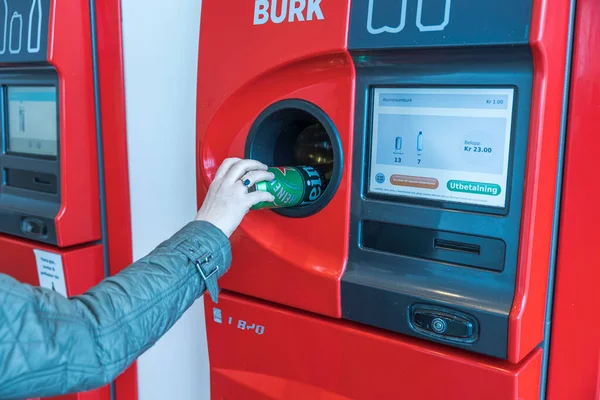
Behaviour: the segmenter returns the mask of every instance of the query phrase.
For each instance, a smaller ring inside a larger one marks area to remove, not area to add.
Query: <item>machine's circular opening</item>
[[[245,157],[257,160],[274,167],[287,166],[299,166],[306,165],[315,167],[322,171],[327,179],[328,183],[322,196],[315,202],[309,205],[287,208],[273,209],[273,211],[288,217],[304,217],[317,213],[327,205],[337,190],[341,179],[343,164],[343,156],[339,135],[331,119],[318,106],[303,100],[289,99],[275,103],[264,110],[255,121],[249,132],[245,150]]]

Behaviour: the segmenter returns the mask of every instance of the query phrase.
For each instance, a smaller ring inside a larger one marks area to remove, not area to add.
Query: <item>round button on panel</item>
[[[436,318],[432,320],[431,325],[433,331],[437,333],[442,333],[446,330],[447,326],[446,322],[442,319],[440,318]]]

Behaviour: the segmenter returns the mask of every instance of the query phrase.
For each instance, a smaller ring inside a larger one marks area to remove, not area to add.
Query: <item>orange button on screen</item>
[[[437,179],[433,178],[419,177],[403,175],[392,175],[390,178],[390,183],[396,186],[400,186],[417,188],[430,189],[437,189],[439,186],[439,182]]]

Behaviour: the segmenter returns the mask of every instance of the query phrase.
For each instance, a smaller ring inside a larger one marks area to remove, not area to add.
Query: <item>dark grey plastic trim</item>
[[[376,52],[358,52],[353,55],[357,73],[357,83],[349,253],[347,265],[341,284],[342,315],[345,319],[499,358],[506,359],[508,350],[508,320],[514,296],[519,244],[533,77],[533,62],[529,46],[501,48],[411,50]],[[371,125],[371,95],[373,87],[467,87],[511,87],[515,89],[512,138],[508,180],[507,207],[499,211],[486,208],[417,200],[381,198],[365,194],[370,154],[368,150]],[[452,263],[407,255],[392,254],[361,247],[362,223],[366,220],[401,226],[408,226],[469,236],[494,239],[506,243],[504,266],[501,272],[475,268],[465,268],[455,264],[469,264],[468,260],[454,259]],[[478,340],[473,343],[452,343],[414,332],[407,322],[406,312],[415,303],[447,308],[476,318],[480,329]]]
[[[8,153],[7,148],[8,130],[6,118],[7,100],[6,86],[53,86],[58,89],[58,75],[52,67],[24,67],[22,68],[3,68],[0,72],[0,99],[2,132],[0,158],[0,174],[2,178],[0,182],[0,232],[11,235],[53,245],[57,245],[56,229],[54,220],[60,209],[61,201],[60,187],[61,183],[60,168],[60,134],[57,140],[58,151],[56,157],[24,154]],[[43,190],[34,190],[36,185],[7,185],[8,170],[20,171],[31,176],[42,175],[52,175],[56,180],[55,185],[58,190],[54,193]],[[23,230],[23,219],[33,217],[46,224],[47,234],[42,236],[29,234]],[[60,132],[59,106],[57,109],[56,120],[58,132]],[[57,104],[60,104],[60,93],[57,89]]]

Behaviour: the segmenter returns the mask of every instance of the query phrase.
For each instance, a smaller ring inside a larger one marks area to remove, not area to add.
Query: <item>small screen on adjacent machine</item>
[[[57,156],[58,148],[57,95],[55,87],[27,86],[13,86],[7,88],[8,108],[8,152],[13,153],[41,156]]]
[[[460,203],[500,208],[506,207],[506,200],[511,138],[514,89],[481,88],[474,89],[460,88],[379,88],[374,90],[371,143],[369,189],[371,193],[390,196],[410,197],[436,201]]]

